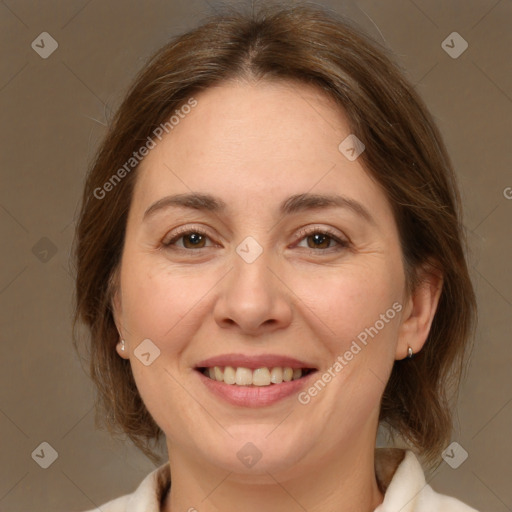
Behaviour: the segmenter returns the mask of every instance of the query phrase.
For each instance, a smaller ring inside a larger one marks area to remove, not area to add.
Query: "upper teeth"
[[[245,367],[238,367],[236,368],[228,366],[224,367],[215,366],[206,369],[202,372],[214,380],[221,381],[227,384],[265,386],[272,384],[277,384],[301,378],[303,373],[303,369],[293,369],[289,367],[274,367],[270,369],[265,367],[253,370]]]

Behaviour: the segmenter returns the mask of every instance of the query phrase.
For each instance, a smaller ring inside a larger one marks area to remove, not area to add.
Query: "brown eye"
[[[329,248],[329,244],[333,239],[332,237],[324,233],[316,233],[306,237],[308,241],[308,247],[313,249],[318,248],[322,249]]]
[[[203,234],[193,232],[189,234],[182,236],[183,240],[183,244],[185,248],[203,248],[206,238]]]
[[[163,246],[170,249],[176,248],[177,249],[200,249],[208,247],[206,244],[206,242],[209,238],[207,234],[197,229],[190,229],[187,231],[182,231],[178,233],[168,241],[162,243]],[[182,243],[177,243],[182,239]]]
[[[328,230],[322,230],[317,228],[315,229],[303,230],[300,234],[299,244],[296,246],[315,250],[320,253],[325,252],[330,249],[335,250],[341,250],[350,246],[349,242],[341,238]],[[305,241],[306,245],[302,245]]]

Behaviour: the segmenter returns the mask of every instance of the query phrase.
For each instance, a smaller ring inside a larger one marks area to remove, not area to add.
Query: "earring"
[[[124,351],[125,351],[125,341],[123,340],[121,340],[121,350]]]
[[[409,359],[413,357],[413,351],[411,347],[408,347],[408,353],[407,358],[409,358]]]

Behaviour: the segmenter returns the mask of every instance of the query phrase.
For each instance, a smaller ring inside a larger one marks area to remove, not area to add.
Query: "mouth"
[[[195,370],[201,373],[206,377],[212,380],[226,384],[235,386],[256,387],[265,387],[279,385],[288,382],[300,380],[317,371],[317,368],[293,368],[288,366],[262,367],[253,369],[244,367],[222,366],[213,366],[205,367],[196,367]]]
[[[281,367],[277,366],[252,368],[233,366],[197,366],[194,373],[199,377],[199,381],[204,385],[206,390],[218,399],[233,406],[248,408],[256,408],[267,407],[295,396],[312,382],[318,369],[305,367],[295,368],[288,366]]]
[[[216,398],[235,406],[249,408],[270,406],[298,394],[301,390],[311,384],[314,374],[318,372],[318,368],[306,360],[300,360],[285,354],[255,354],[232,353],[214,356],[197,362],[194,368],[194,372],[199,378],[199,382]]]

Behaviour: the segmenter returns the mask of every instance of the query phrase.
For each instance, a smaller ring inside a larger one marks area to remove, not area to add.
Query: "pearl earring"
[[[123,340],[121,340],[121,350],[124,351],[125,351],[125,341]]]
[[[407,358],[412,358],[413,354],[413,349],[410,347],[408,347],[408,353]]]

